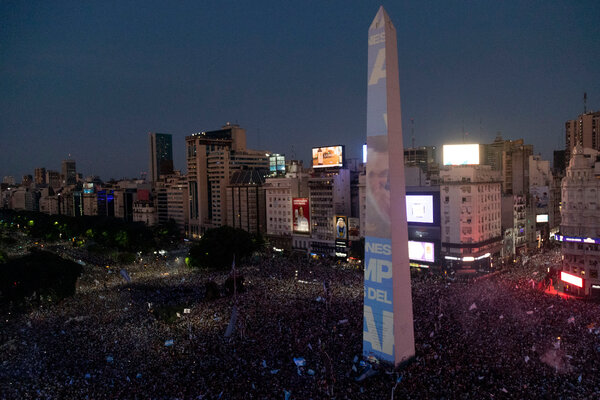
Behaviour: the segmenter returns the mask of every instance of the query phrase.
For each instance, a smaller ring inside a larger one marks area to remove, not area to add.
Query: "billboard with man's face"
[[[309,202],[308,198],[293,198],[292,201],[293,225],[293,233],[310,233],[310,221]]]

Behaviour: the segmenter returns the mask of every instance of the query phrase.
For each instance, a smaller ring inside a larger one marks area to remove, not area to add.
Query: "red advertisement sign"
[[[310,233],[310,221],[309,202],[308,198],[292,198],[293,226],[293,231],[297,233]]]

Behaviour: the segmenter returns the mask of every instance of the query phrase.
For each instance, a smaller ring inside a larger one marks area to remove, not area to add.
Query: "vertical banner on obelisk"
[[[405,202],[404,173],[396,35],[394,27],[384,9],[381,6],[369,29],[368,42],[367,159],[366,175],[367,187],[365,255],[365,263],[363,343],[363,355],[371,355],[396,365],[414,356],[414,338],[408,252],[408,239]]]

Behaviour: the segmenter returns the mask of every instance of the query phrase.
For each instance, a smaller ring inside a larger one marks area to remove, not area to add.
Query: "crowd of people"
[[[416,357],[399,370],[362,358],[363,314],[363,275],[360,269],[328,261],[270,255],[246,264],[237,263],[236,274],[244,276],[244,291],[212,300],[205,299],[205,285],[210,280],[222,285],[231,272],[190,271],[183,263],[166,262],[162,257],[147,257],[127,266],[107,266],[86,264],[75,295],[55,305],[42,305],[26,313],[2,315],[2,342],[0,348],[0,393],[7,399],[77,398],[82,399],[193,399],[272,398],[289,399],[346,398],[377,399],[393,397],[414,399],[509,398],[595,399],[600,397],[600,305],[548,295],[534,283],[543,280],[548,267],[561,258],[556,251],[527,258],[507,272],[468,282],[452,281],[440,275],[414,271],[412,281]],[[152,312],[156,307],[169,305],[181,308],[174,323],[162,321]],[[368,379],[357,381],[365,362],[372,363],[374,372]],[[119,271],[125,267],[132,281],[128,283]],[[228,338],[224,334],[231,323],[235,328]]]

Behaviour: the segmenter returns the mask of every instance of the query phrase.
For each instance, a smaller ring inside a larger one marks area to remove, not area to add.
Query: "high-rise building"
[[[533,153],[533,145],[525,145],[523,139],[513,140],[503,140],[499,133],[493,143],[481,145],[480,156],[481,164],[490,165],[494,171],[501,171],[502,179],[502,190],[504,194],[512,195],[527,194],[529,189],[529,158]]]
[[[221,226],[226,224],[227,203],[226,188],[230,181],[232,174],[236,171],[246,169],[269,169],[269,157],[267,152],[246,149],[246,131],[237,125],[228,123],[219,130],[197,133],[186,137],[188,181],[189,187],[189,236],[198,237],[207,229]]]
[[[76,164],[75,160],[70,159],[62,160],[62,174],[61,172],[62,177],[63,185],[71,185],[76,184],[77,180]]]
[[[47,171],[46,172],[46,181],[50,187],[54,189],[58,189],[62,187],[60,173],[56,171],[49,170]]]
[[[265,181],[264,177],[268,174],[268,170],[247,169],[234,172],[226,189],[227,203],[227,225],[247,231],[254,234],[262,234],[266,232],[265,197],[265,190],[263,186]]]
[[[167,223],[169,220],[173,220],[177,225],[181,233],[187,232],[188,208],[188,184],[186,175],[181,175],[180,171],[176,171],[168,175],[162,175],[160,179],[155,182],[155,186],[156,194],[154,202],[157,210],[157,222],[161,224]]]
[[[455,269],[459,272],[475,272],[479,270],[489,270],[491,258],[500,254],[502,247],[501,220],[501,184],[499,172],[492,170],[490,166],[482,165],[455,165],[442,168],[440,172],[441,227],[442,255],[446,267]]]
[[[336,230],[336,218],[341,217],[347,219],[351,214],[350,177],[350,171],[346,169],[340,169],[334,172],[326,172],[308,179],[308,190],[309,194],[308,201],[310,213],[310,230],[309,251],[318,254],[329,256],[334,256],[336,252],[336,239],[338,238]],[[293,248],[301,248],[297,243],[303,240],[303,236],[295,235],[293,239]],[[347,240],[347,234],[341,240]]]
[[[150,155],[149,172],[151,181],[154,182],[159,179],[160,175],[167,175],[172,174],[174,169],[172,147],[172,134],[156,133],[149,133],[149,146]]]
[[[433,178],[436,182],[439,174],[439,165],[436,161],[436,146],[422,146],[420,147],[404,148],[404,162],[406,167],[411,167],[415,166],[420,168],[430,181]]]
[[[566,164],[568,164],[574,148],[578,144],[587,149],[592,149],[600,151],[600,111],[589,112],[579,115],[577,119],[567,121],[565,124],[565,136]]]
[[[21,183],[22,186],[30,186],[33,182],[33,176],[29,174],[23,176]]]
[[[560,233],[557,237],[562,243],[561,249],[563,256],[562,267],[559,272],[559,290],[576,295],[596,298],[600,298],[600,281],[599,277],[600,261],[600,220],[598,210],[600,206],[600,157],[598,151],[591,149],[584,149],[580,144],[575,147],[570,159],[566,174],[562,181],[562,193],[561,224]]]
[[[37,185],[42,185],[46,184],[46,169],[42,167],[40,168],[35,168],[34,173],[34,183]]]
[[[301,203],[308,206],[308,188],[307,184],[309,175],[302,171],[302,166],[298,161],[293,161],[289,163],[288,171],[284,177],[275,177],[267,178],[263,188],[265,188],[266,218],[267,235],[270,242],[274,247],[288,250],[292,250],[292,235],[294,232],[294,218],[300,215],[304,214],[305,208],[299,209]],[[308,238],[310,234],[310,226],[305,226],[299,230],[296,223],[296,231]],[[304,249],[308,249],[308,239],[300,243],[300,248]],[[306,208],[306,215],[309,215],[309,210]],[[295,209],[296,211],[297,216],[293,213]]]

